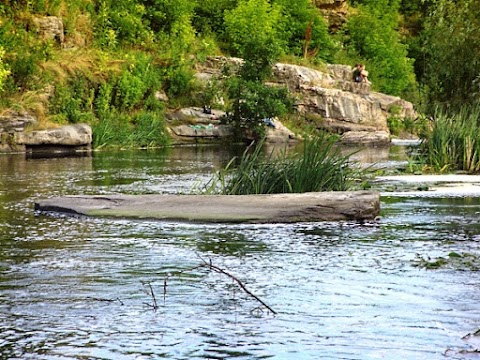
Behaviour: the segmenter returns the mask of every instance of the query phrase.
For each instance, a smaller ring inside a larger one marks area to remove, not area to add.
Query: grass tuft
[[[243,195],[251,194],[298,193],[328,191],[344,191],[351,188],[353,181],[362,170],[353,167],[349,159],[350,155],[343,155],[335,145],[335,138],[325,135],[320,135],[314,139],[306,140],[302,152],[291,155],[284,150],[279,153],[272,151],[266,155],[263,150],[263,143],[261,142],[254,147],[247,148],[240,159],[233,158],[226,166],[215,174],[198,192],[205,194]]]
[[[441,111],[436,112],[431,130],[426,133],[423,140],[421,155],[424,161],[432,171],[439,172],[464,171],[468,173],[476,173],[480,172],[480,103],[470,107],[465,107],[455,112]]]

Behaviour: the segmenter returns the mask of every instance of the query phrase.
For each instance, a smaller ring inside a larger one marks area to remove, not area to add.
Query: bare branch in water
[[[245,293],[252,297],[256,300],[272,313],[277,314],[273,309],[264,302],[257,296],[247,289],[245,285],[237,278],[223,269],[212,264],[211,259],[209,263],[204,262],[204,266],[205,266],[218,273],[224,274],[236,282]]]
[[[116,299],[100,298],[89,297],[86,299],[94,300],[92,301],[105,302],[111,302],[118,301],[123,307],[124,303],[117,297]]]
[[[158,308],[158,306],[156,298],[154,293],[153,288],[150,282],[146,282],[142,281],[141,282],[144,286],[148,286],[149,290],[149,295],[151,295],[152,299],[152,304],[146,303],[145,304],[151,307],[156,311]]]
[[[164,303],[165,305],[166,297],[167,281],[170,277],[178,275],[196,270],[200,268],[207,268],[213,271],[224,275],[228,277],[234,281],[243,291],[258,302],[265,308],[273,314],[278,314],[274,310],[257,296],[250,291],[239,279],[225,270],[213,264],[211,259],[209,257],[208,262],[198,254],[196,255],[202,260],[202,264],[183,270],[176,272],[165,277],[163,285],[163,289]],[[151,290],[154,300],[153,290]]]

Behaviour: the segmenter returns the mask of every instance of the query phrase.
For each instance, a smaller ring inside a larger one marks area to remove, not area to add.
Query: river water
[[[185,147],[154,151],[97,152],[90,156],[62,158],[27,158],[23,155],[0,155],[0,359],[263,359],[465,359],[475,358],[474,346],[461,338],[480,328],[480,282],[475,265],[452,263],[437,269],[417,266],[453,254],[480,255],[480,200],[477,196],[423,197],[384,193],[382,197],[382,215],[379,221],[361,225],[353,223],[311,223],[264,225],[221,225],[101,219],[40,214],[33,210],[35,200],[59,195],[127,193],[131,194],[188,192],[195,183],[205,181],[214,170],[226,163],[236,150],[216,147]],[[278,314],[273,314],[241,289],[230,277],[203,268],[189,269],[208,261],[234,276]],[[374,149],[373,160],[392,166],[398,161],[396,149],[383,155]],[[167,289],[164,297],[164,281],[168,276]]]

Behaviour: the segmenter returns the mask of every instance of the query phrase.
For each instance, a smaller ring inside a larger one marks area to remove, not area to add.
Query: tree
[[[425,58],[425,73],[422,80],[428,89],[428,102],[458,107],[477,101],[480,91],[480,40],[480,2],[476,0],[467,0],[460,2],[452,0],[436,0],[430,8],[423,35],[423,49]]]
[[[399,0],[363,0],[358,6],[356,15],[351,16],[346,26],[346,42],[361,58],[366,60],[371,74],[370,78],[378,90],[393,95],[404,95],[415,88],[416,83],[413,65],[413,59],[407,58],[407,47],[402,42],[397,29],[399,22]]]
[[[226,36],[230,43],[230,49],[234,55],[242,57],[249,57],[252,53],[252,49],[258,50],[266,46],[272,53],[269,58],[277,57],[281,50],[280,40],[278,37],[278,25],[281,15],[280,8],[274,4],[272,5],[266,0],[241,0],[235,9],[225,12],[225,16]]]
[[[273,0],[274,4],[280,6],[282,15],[280,19],[279,27],[280,27],[279,35],[285,45],[284,51],[288,53],[292,53],[298,56],[308,56],[314,58],[319,58],[325,61],[331,61],[335,46],[328,32],[328,27],[326,22],[319,11],[315,8],[310,0]]]
[[[198,32],[204,35],[210,35],[215,34],[221,40],[224,36],[225,29],[224,18],[224,12],[232,10],[237,6],[238,0],[203,0],[197,3],[194,10],[193,25]]]
[[[226,33],[231,42],[231,47],[235,54],[242,57],[244,61],[239,72],[227,81],[227,91],[232,102],[231,111],[228,120],[237,130],[243,134],[245,130],[250,131],[256,137],[262,137],[265,132],[264,119],[286,114],[291,103],[286,89],[268,87],[262,82],[271,74],[272,65],[276,62],[281,51],[281,46],[276,27],[281,15],[279,7],[272,5],[266,0],[241,0],[236,8],[225,13]]]

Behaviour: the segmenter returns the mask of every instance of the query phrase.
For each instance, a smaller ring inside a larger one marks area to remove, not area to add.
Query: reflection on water
[[[371,224],[331,223],[256,225],[211,225],[51,216],[33,213],[33,202],[39,198],[70,194],[187,192],[191,185],[206,178],[241,150],[210,147],[188,147],[169,151],[96,153],[90,158],[26,159],[22,156],[0,156],[0,359],[221,359],[228,358],[251,359],[444,359],[443,353],[450,348],[455,359],[463,358],[459,350],[469,348],[460,338],[480,327],[480,289],[475,273],[458,269],[426,270],[414,266],[415,256],[444,256],[451,252],[480,253],[479,198],[425,199],[386,197],[382,198],[382,220]],[[169,277],[165,299],[163,278],[180,270],[194,267],[202,261],[200,257],[229,271],[277,312],[276,316],[257,310],[259,304],[223,275],[200,269]],[[141,281],[150,281],[160,307],[156,312],[149,308],[152,298]]]

